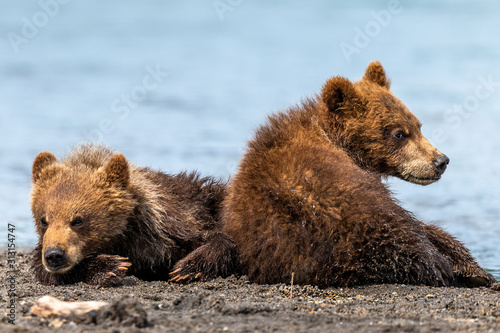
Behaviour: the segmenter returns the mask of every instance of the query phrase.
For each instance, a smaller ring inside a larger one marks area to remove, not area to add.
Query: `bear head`
[[[354,160],[361,167],[385,176],[392,175],[413,183],[424,185],[430,184],[440,179],[449,162],[448,158],[431,145],[421,132],[421,123],[390,90],[390,83],[381,64],[376,61],[369,64],[363,77],[359,81],[354,83],[343,77],[334,77],[327,81],[322,90],[321,99],[325,106],[326,131],[332,140],[338,143]]]
[[[49,152],[40,152],[34,160],[32,171],[32,178],[33,184],[31,202],[32,211],[39,237],[39,246],[42,246],[42,262],[45,269],[49,272],[55,274],[62,274],[68,272],[82,260],[93,255],[98,254],[110,244],[117,244],[127,227],[127,221],[133,213],[135,206],[135,201],[132,194],[128,191],[130,171],[128,163],[122,154],[115,154],[108,160],[106,164],[98,168],[83,164],[79,165],[73,165],[58,162],[53,154]]]

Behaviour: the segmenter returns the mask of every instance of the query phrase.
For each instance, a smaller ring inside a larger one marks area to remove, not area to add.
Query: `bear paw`
[[[112,255],[100,254],[90,263],[86,282],[89,284],[98,285],[104,287],[119,284],[124,276],[125,276],[128,269],[132,264],[128,262],[128,258],[117,256],[119,255]]]
[[[457,282],[461,285],[468,287],[477,287],[486,286],[486,287],[490,286],[496,282],[496,280],[492,274],[483,269],[478,265],[472,265],[474,266],[460,267],[456,268],[455,273],[457,278]]]
[[[226,277],[237,272],[239,265],[238,254],[237,249],[234,243],[227,235],[218,232],[213,234],[209,235],[208,240],[204,245],[198,247],[181,260],[176,263],[173,270],[170,274],[172,278],[168,281],[183,282],[190,282],[198,280],[207,281],[219,277]]]
[[[185,259],[189,258],[185,258],[178,262],[175,266],[173,271],[169,273],[172,277],[169,280],[169,282],[191,282],[202,279],[202,274],[196,267],[192,261]]]
[[[219,274],[217,268],[219,265],[218,261],[221,259],[218,257],[219,251],[213,249],[213,244],[207,243],[191,252],[184,258],[176,263],[173,271],[169,274],[173,277],[168,281],[177,282],[191,282],[199,280],[204,281],[210,280],[214,278]]]

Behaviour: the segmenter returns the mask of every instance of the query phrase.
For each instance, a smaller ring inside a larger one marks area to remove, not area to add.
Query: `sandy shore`
[[[17,253],[14,273],[10,272],[5,251],[1,253],[2,306],[1,332],[139,332],[281,332],[425,332],[500,332],[500,292],[487,288],[466,289],[462,288],[438,288],[402,285],[377,285],[342,289],[338,288],[320,289],[311,286],[269,285],[258,285],[249,283],[246,277],[236,277],[186,285],[163,282],[145,282],[132,277],[125,278],[121,286],[109,288],[99,288],[80,283],[75,285],[52,287],[43,286],[34,280],[28,269],[30,254],[27,250]],[[109,305],[82,317],[70,319],[53,318],[49,319],[33,316],[30,310],[35,301],[45,295],[50,295],[65,301],[109,301]],[[15,281],[15,325],[9,324],[8,309],[11,299],[8,293],[12,286],[12,276]]]

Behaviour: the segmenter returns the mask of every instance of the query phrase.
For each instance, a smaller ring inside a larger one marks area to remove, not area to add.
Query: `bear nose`
[[[45,253],[45,259],[48,264],[52,266],[58,266],[62,264],[65,260],[66,258],[66,254],[61,248],[57,247],[53,248],[49,248]]]
[[[442,154],[443,155],[439,155],[434,162],[434,164],[438,170],[441,174],[445,171],[450,161],[449,159],[446,155]]]

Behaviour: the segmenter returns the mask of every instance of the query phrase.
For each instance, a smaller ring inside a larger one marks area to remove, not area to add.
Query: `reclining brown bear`
[[[82,281],[91,284],[105,286],[118,283],[127,271],[142,279],[153,280],[205,280],[230,274],[236,266],[236,250],[228,237],[221,233],[219,216],[226,185],[211,178],[201,178],[196,174],[182,173],[174,176],[130,164],[122,154],[116,153],[103,146],[84,145],[59,162],[52,153],[44,152],[37,155],[33,164],[32,210],[40,241],[34,251],[33,269],[37,279],[44,284],[57,285]]]
[[[242,266],[251,281],[259,283],[289,283],[294,273],[294,283],[323,286],[346,286],[381,283],[423,284],[433,286],[487,286],[495,281],[493,276],[480,267],[463,244],[437,226],[424,224],[399,205],[380,179],[387,176],[395,176],[413,183],[425,185],[438,181],[450,161],[423,137],[420,130],[421,123],[389,89],[390,83],[380,62],[371,62],[361,80],[354,83],[343,77],[334,77],[327,81],[320,95],[284,112],[271,116],[266,124],[258,129],[254,138],[249,143],[236,175],[229,187],[223,210],[224,231],[232,237],[238,247]]]

